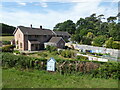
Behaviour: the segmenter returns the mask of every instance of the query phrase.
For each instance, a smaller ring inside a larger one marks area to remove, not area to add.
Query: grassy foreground
[[[84,76],[68,75],[61,75],[57,73],[51,73],[44,71],[40,71],[36,70],[32,71],[32,70],[27,71],[23,71],[17,70],[13,68],[14,69],[3,69],[2,74],[3,88],[118,88],[118,81],[113,79],[104,79],[92,78],[88,76]]]
[[[9,41],[13,39],[15,37],[13,36],[0,36],[0,40],[5,41]]]

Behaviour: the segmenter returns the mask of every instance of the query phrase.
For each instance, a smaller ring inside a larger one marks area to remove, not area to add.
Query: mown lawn
[[[17,70],[13,68],[14,69],[3,69],[2,74],[3,88],[118,88],[118,81],[113,79],[104,79],[96,78],[92,78],[88,76],[69,75],[61,75],[57,73],[51,73],[44,71],[40,71],[36,70],[32,71],[33,70],[29,71],[31,70],[23,71]]]
[[[0,36],[0,40],[5,41],[9,41],[13,39],[15,37],[13,36]]]

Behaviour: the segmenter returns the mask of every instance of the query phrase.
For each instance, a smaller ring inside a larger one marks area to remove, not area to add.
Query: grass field
[[[61,75],[57,73],[50,73],[50,72],[34,70],[34,71],[31,70],[27,71],[23,71],[17,70],[13,68],[14,69],[3,69],[2,74],[3,88],[118,88],[118,81],[113,79],[104,79],[96,78],[92,78],[88,76],[84,76],[70,75]]]
[[[13,36],[0,36],[0,40],[5,41],[9,41],[13,39],[15,37]]]

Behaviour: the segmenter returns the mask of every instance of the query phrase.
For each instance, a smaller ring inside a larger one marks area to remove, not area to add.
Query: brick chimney
[[[32,29],[32,24],[30,26]]]
[[[40,26],[40,29],[42,29],[42,26]]]

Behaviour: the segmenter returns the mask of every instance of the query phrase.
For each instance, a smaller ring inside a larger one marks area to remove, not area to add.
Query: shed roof
[[[57,43],[61,40],[63,40],[65,42],[62,37],[52,37],[49,41],[49,42],[56,43]]]

